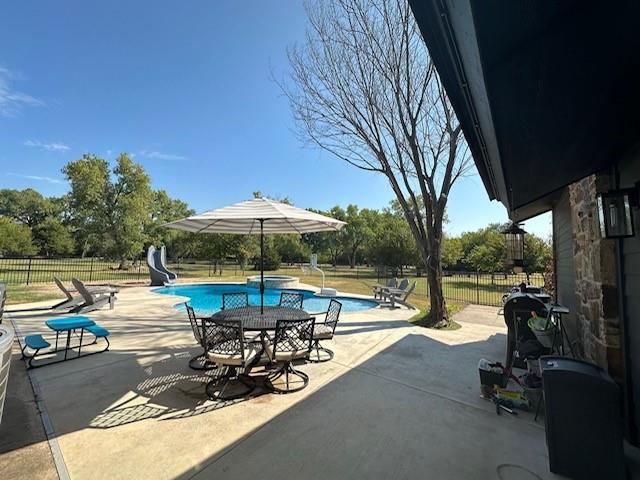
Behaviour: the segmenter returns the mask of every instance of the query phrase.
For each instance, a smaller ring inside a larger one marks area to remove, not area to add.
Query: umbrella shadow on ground
[[[149,419],[172,420],[191,417],[222,409],[226,407],[247,401],[271,392],[264,385],[265,374],[260,371],[251,374],[256,383],[256,389],[246,396],[231,400],[210,400],[204,390],[207,383],[224,374],[225,368],[220,368],[205,372],[193,371],[189,373],[175,372],[175,360],[187,361],[190,356],[177,354],[171,360],[158,362],[141,370],[148,376],[132,388],[132,394],[125,400],[106,409],[90,421],[89,428],[108,429]]]

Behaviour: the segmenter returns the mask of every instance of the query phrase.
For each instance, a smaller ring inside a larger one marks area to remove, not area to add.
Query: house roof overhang
[[[477,0],[410,0],[411,7],[434,62],[460,121],[480,175],[490,198],[503,202],[513,220],[526,219],[551,208],[555,197],[563,187],[593,173],[607,168],[640,140],[640,89],[638,82],[640,69],[640,2],[628,0],[611,3],[574,1],[556,2]]]

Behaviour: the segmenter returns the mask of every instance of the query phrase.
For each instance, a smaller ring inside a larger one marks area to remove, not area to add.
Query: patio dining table
[[[302,320],[310,318],[310,314],[304,310],[296,308],[280,306],[265,306],[262,314],[260,306],[249,306],[222,310],[212,315],[211,320],[240,320],[244,330],[249,331],[260,331],[275,330],[276,326],[278,320]]]

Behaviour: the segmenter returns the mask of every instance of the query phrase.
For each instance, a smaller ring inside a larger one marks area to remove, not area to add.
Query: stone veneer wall
[[[609,176],[597,174],[588,177],[569,186],[572,221],[576,278],[576,307],[577,341],[578,349],[585,359],[606,368],[615,378],[622,379],[622,363],[620,325],[618,309],[617,273],[616,258],[616,244],[614,240],[600,238],[596,196],[598,192],[608,190]]]

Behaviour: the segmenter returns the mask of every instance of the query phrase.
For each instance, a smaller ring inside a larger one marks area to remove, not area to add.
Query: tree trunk
[[[127,259],[124,257],[120,259],[120,264],[119,262],[118,270],[125,270],[126,268]]]
[[[350,269],[354,269],[356,264],[356,261],[357,249],[353,249],[350,255],[349,254],[349,259]]]
[[[446,326],[449,322],[447,314],[446,302],[442,286],[442,271],[440,262],[436,259],[439,252],[432,252],[426,265],[427,281],[429,289],[430,305],[430,319],[434,320],[433,326]]]

